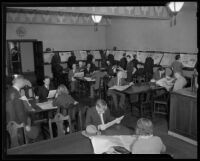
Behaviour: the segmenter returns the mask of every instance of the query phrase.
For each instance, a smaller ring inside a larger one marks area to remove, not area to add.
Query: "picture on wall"
[[[182,63],[184,67],[187,67],[194,68],[195,65],[197,61],[197,55],[195,54],[180,54],[181,60]]]
[[[82,60],[87,60],[87,51],[79,51],[81,59]]]
[[[124,51],[115,51],[114,59],[119,61],[123,56],[123,54],[126,52]]]
[[[71,52],[59,52],[59,55],[61,59],[61,62],[65,62],[69,60],[67,59],[71,56]]]
[[[53,56],[54,54],[55,53],[51,53],[47,52],[49,53],[43,53],[44,63],[49,63],[50,64]]]
[[[92,55],[93,55],[95,59],[101,59],[101,56],[99,50],[94,50],[93,52],[92,50]]]
[[[172,63],[175,59],[176,54],[174,54],[164,53],[164,55],[161,61],[160,65],[165,66],[171,66]]]

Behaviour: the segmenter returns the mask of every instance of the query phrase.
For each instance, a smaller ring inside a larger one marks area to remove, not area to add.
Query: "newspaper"
[[[84,77],[84,72],[78,72],[74,74],[74,77],[80,77],[78,78],[83,77]]]
[[[41,103],[39,103],[35,104],[41,108],[41,109],[45,110],[52,109],[56,109],[57,107],[58,106],[53,106],[52,101],[53,100],[49,100],[49,101]]]
[[[130,87],[131,85],[132,87],[132,84],[128,84],[130,85],[118,86],[116,85],[109,88],[110,89],[114,89],[119,91],[123,91]]]
[[[87,81],[95,81],[95,79],[93,79],[90,77],[85,77],[83,78]]]
[[[100,154],[104,153],[108,151],[114,146],[119,146],[123,147],[129,151],[131,151],[130,147],[133,142],[136,138],[134,135],[120,135],[116,136],[118,135],[111,136],[99,135],[95,135],[97,136],[90,137],[91,141],[94,151],[95,154]]]

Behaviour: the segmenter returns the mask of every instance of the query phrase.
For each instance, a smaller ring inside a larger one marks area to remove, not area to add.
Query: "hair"
[[[125,57],[132,58],[130,57],[132,56],[128,55]]]
[[[123,53],[123,56],[126,56],[126,53]]]
[[[133,58],[135,59],[137,55],[135,54],[133,54]]]
[[[19,79],[24,80],[25,79],[23,75],[18,75],[14,76],[13,74],[14,79],[13,77],[12,84],[14,84],[18,81],[16,80],[21,80]]]
[[[165,67],[164,69],[161,65],[158,69],[160,71],[166,70],[165,69]]]
[[[175,61],[176,60],[180,59],[180,55],[176,55],[175,57]]]
[[[45,76],[43,80],[47,79],[51,79],[50,78],[49,76]]]
[[[69,94],[69,92],[67,88],[64,84],[60,84],[62,85],[59,85],[57,89],[58,95],[65,94]]]
[[[98,99],[96,103],[96,107],[99,108],[106,110],[107,109],[107,105],[105,101],[102,99]]]
[[[137,121],[136,134],[139,135],[152,135],[153,133],[153,125],[152,121],[146,118],[141,118]]]

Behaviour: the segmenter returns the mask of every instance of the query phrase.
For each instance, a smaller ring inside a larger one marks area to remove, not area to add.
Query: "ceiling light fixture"
[[[171,27],[172,25],[172,21],[174,21],[174,25],[176,25],[176,16],[178,13],[178,11],[179,13],[184,4],[184,2],[169,2],[167,5],[171,12],[172,17],[171,22]]]
[[[102,18],[102,16],[100,15],[92,15],[92,19],[94,23],[94,28],[95,26],[94,31],[98,31],[98,27],[97,29],[98,23],[100,23],[100,22]]]

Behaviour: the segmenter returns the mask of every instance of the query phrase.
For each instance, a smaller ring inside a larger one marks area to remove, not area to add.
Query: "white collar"
[[[17,86],[13,85],[13,89],[14,87],[17,91],[21,91],[20,90]]]

